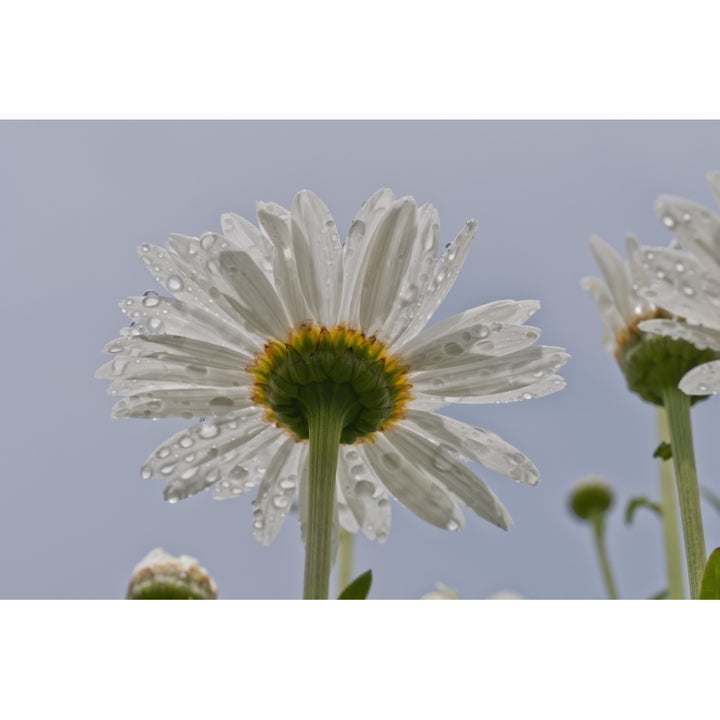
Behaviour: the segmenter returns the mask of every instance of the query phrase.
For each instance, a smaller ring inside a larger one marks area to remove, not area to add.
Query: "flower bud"
[[[612,488],[602,479],[598,477],[591,477],[584,480],[574,487],[570,494],[569,505],[570,509],[575,516],[582,520],[589,520],[598,515],[603,515],[612,505],[614,498]]]
[[[175,557],[167,553],[161,548],[155,548],[135,567],[128,586],[127,599],[217,599],[217,587],[205,568],[201,567],[196,559],[187,555]]]

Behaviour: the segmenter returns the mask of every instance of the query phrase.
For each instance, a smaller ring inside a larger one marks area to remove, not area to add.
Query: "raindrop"
[[[197,473],[198,469],[197,467],[193,467],[186,470],[181,474],[181,478],[184,480],[188,480],[190,479]]]
[[[361,464],[355,464],[350,469],[350,473],[353,479],[359,480],[365,475],[366,471],[365,466]]]
[[[689,213],[685,212],[682,217],[682,219],[684,222],[688,222],[691,220],[691,216]]]
[[[683,289],[684,294],[689,297],[694,295],[695,294],[695,290],[691,287],[686,285]]]
[[[458,343],[454,342],[448,342],[443,345],[443,350],[447,355],[455,357],[462,355],[464,351],[462,347]]]
[[[164,475],[170,475],[173,471],[177,465],[173,462],[168,464],[161,467],[160,469],[160,473]]]
[[[205,422],[202,426],[199,431],[199,435],[203,438],[207,439],[216,437],[220,431],[218,426],[212,423]]]
[[[279,487],[284,490],[289,490],[294,489],[296,484],[294,479],[290,477],[291,478],[285,478],[280,481]]]
[[[168,289],[172,292],[177,292],[181,291],[184,287],[183,281],[176,275],[172,275],[167,278],[167,285]]]
[[[671,216],[667,215],[662,218],[662,220],[663,224],[667,227],[669,228],[673,228],[675,224],[674,220]]]
[[[160,298],[157,292],[150,290],[145,292],[142,302],[144,306],[150,308],[155,307],[160,304]]]
[[[161,448],[156,452],[156,456],[161,459],[168,457],[170,455],[171,451],[169,447],[166,446]]]
[[[682,272],[685,270],[684,266],[682,263],[678,262],[675,267],[677,272],[681,273]]]
[[[168,503],[169,503],[173,504],[178,502],[179,498],[179,496],[175,494],[171,494],[173,495],[168,495],[166,499]]]
[[[284,509],[288,506],[289,502],[288,498],[282,495],[277,495],[273,497],[272,502],[273,506],[280,510]]]
[[[459,530],[460,525],[456,521],[451,519],[447,524],[446,526],[449,531],[455,531]]]
[[[371,498],[374,493],[374,489],[373,484],[365,480],[360,480],[355,484],[354,489],[355,495],[360,498],[364,497]]]
[[[708,386],[704,384],[700,384],[697,389],[698,389],[699,392],[704,393],[708,392]]]
[[[184,448],[188,448],[192,446],[194,441],[193,440],[189,435],[185,435],[179,440],[179,444]]]
[[[142,479],[150,479],[152,476],[152,471],[150,467],[148,466],[144,466],[141,471],[141,475]]]
[[[526,400],[529,400],[533,398],[534,396],[533,394],[529,392],[526,392],[522,394],[522,398]]]

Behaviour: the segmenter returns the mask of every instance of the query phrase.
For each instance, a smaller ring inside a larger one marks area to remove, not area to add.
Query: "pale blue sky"
[[[162,482],[140,480],[140,464],[155,446],[188,423],[181,421],[110,420],[112,399],[92,373],[106,359],[99,352],[126,321],[116,305],[123,297],[158,288],[135,254],[140,243],[163,244],[170,232],[193,235],[220,230],[220,213],[231,210],[255,222],[255,200],[272,200],[288,206],[297,190],[310,188],[328,204],[343,236],[360,204],[382,185],[438,207],[443,241],[449,243],[468,218],[477,217],[480,227],[463,272],[434,320],[496,299],[540,299],[542,308],[530,322],[542,329],[541,343],[566,347],[573,357],[561,371],[569,386],[554,396],[511,405],[450,407],[443,412],[495,432],[527,454],[541,470],[541,485],[531,489],[476,467],[512,514],[515,524],[506,534],[468,512],[466,531],[451,534],[429,526],[395,502],[390,538],[383,546],[357,536],[355,570],[374,569],[373,598],[418,598],[440,581],[472,599],[510,589],[532,598],[603,597],[603,590],[588,531],[566,514],[567,491],[582,475],[603,474],[616,488],[618,503],[609,521],[609,548],[622,596],[647,597],[664,587],[659,525],[654,516],[642,509],[630,529],[622,523],[622,509],[631,495],[656,495],[654,410],[627,391],[617,366],[601,349],[601,323],[591,299],[578,285],[580,277],[598,272],[586,241],[595,233],[624,253],[624,234],[632,231],[645,244],[666,244],[671,237],[653,214],[653,199],[661,193],[681,195],[715,208],[704,174],[720,167],[720,122],[427,121],[339,122],[0,122],[0,235],[4,238],[6,278],[1,291],[6,320],[2,384],[6,408],[1,452],[4,494],[0,514],[0,598],[122,598],[132,567],[153,547],[196,556],[217,580],[222,598],[293,598],[301,594],[303,553],[297,524],[291,516],[273,546],[264,549],[252,538],[250,496],[218,503],[206,493],[171,506],[162,500]],[[712,398],[693,409],[700,481],[720,494],[713,454],[720,400]],[[720,516],[704,505],[708,548],[720,546]]]

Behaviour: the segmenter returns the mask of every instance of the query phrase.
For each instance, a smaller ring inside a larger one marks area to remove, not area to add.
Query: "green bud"
[[[592,477],[580,482],[571,492],[569,500],[569,508],[576,517],[582,520],[591,520],[598,515],[602,515],[612,506],[614,498],[612,489],[603,479]]]

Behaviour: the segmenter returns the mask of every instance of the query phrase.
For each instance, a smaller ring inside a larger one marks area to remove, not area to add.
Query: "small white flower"
[[[459,592],[455,589],[451,588],[440,582],[436,582],[435,587],[436,589],[422,596],[421,599],[432,600],[453,600],[460,599]]]
[[[146,555],[134,569],[128,586],[127,595],[128,599],[215,599],[218,593],[216,584],[205,568],[200,566],[196,558],[186,555],[172,556],[161,548],[155,548]]]
[[[540,306],[537,301],[500,300],[450,317],[421,332],[450,289],[466,257],[478,222],[470,220],[438,259],[439,217],[430,204],[418,208],[412,197],[396,199],[390,190],[379,190],[361,207],[343,245],[328,209],[311,191],[298,192],[289,211],[273,203],[258,203],[259,228],[233,213],[222,216],[223,235],[208,233],[199,238],[172,235],[165,248],[143,244],[138,251],[143,262],[172,297],[149,292],[120,303],[133,324],[104,350],[113,357],[97,374],[113,381],[108,392],[128,396],[114,405],[114,418],[201,418],[196,425],[175,435],[153,452],[142,468],[142,477],[166,477],[165,498],[172,503],[213,485],[216,499],[232,498],[258,486],[253,523],[256,537],[263,545],[272,542],[296,497],[302,524],[306,519],[307,429],[302,405],[309,393],[338,392],[348,407],[337,471],[337,519],[344,528],[383,542],[391,525],[388,492],[430,524],[456,531],[465,524],[459,502],[503,529],[512,524],[507,511],[485,484],[464,463],[471,460],[523,483],[537,484],[538,470],[522,453],[492,433],[432,412],[450,403],[491,403],[530,399],[560,390],[565,382],[554,373],[569,357],[562,348],[534,345],[541,331],[523,324]]]
[[[720,352],[720,217],[699,204],[678,197],[660,196],[655,203],[656,214],[687,250],[672,248],[644,247],[636,254],[646,273],[646,281],[641,283],[640,292],[644,297],[682,319],[657,319],[644,322],[639,326],[645,331],[687,341],[699,348]],[[720,392],[720,359],[697,366],[684,375],[679,386],[687,395],[706,395]],[[706,176],[713,192],[720,205],[720,172],[712,172]]]

